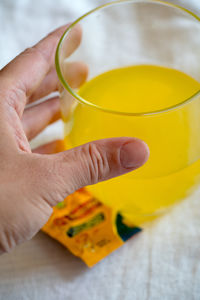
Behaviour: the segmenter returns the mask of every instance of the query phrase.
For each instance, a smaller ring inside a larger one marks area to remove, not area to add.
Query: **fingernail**
[[[149,149],[146,143],[138,139],[135,139],[135,140],[125,143],[121,148],[120,153],[120,157],[121,163],[124,168],[137,168],[141,166],[148,160],[149,154]]]

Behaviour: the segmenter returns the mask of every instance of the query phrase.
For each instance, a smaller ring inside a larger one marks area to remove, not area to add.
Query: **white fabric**
[[[200,205],[199,201],[200,189],[192,197],[177,207],[170,213],[154,223],[142,233],[133,238],[122,247],[101,262],[92,269],[88,269],[80,260],[72,255],[62,246],[41,232],[30,241],[18,247],[12,253],[0,256],[0,299],[15,300],[27,299],[36,300],[56,299],[61,300],[67,299],[74,300],[82,299],[89,300],[129,300],[138,299],[187,300],[192,299],[196,300],[200,299]],[[34,43],[55,27],[72,20],[92,8],[107,1],[95,0],[59,0],[55,1],[43,0],[36,0],[32,1],[26,0],[0,0],[0,44],[1,48],[0,67],[4,65],[21,51]],[[58,123],[47,130],[33,142],[35,146],[41,142],[48,141],[56,137],[61,137],[62,133],[61,123]],[[195,0],[175,1],[182,4],[200,14],[200,0]]]

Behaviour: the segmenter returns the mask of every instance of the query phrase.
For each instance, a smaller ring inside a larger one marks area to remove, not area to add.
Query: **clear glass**
[[[68,28],[61,39],[57,49],[56,58],[56,66],[58,75],[64,89],[61,93],[61,106],[65,130],[66,147],[74,147],[90,141],[105,138],[123,136],[131,136],[140,138],[148,144],[150,149],[150,160],[141,168],[124,176],[88,187],[97,198],[118,210],[129,220],[138,225],[148,221],[163,213],[174,204],[188,196],[200,182],[200,91],[188,96],[180,103],[159,109],[135,111],[118,110],[109,105],[102,106],[95,102],[95,98],[91,100],[81,96],[78,90],[73,87],[72,83],[68,82],[65,74],[69,62],[81,61],[87,64],[89,69],[88,81],[97,76],[107,71],[123,67],[137,65],[149,65],[162,66],[175,69],[187,74],[199,82],[200,78],[200,44],[199,40],[200,32],[200,21],[197,16],[185,9],[163,1],[131,0],[115,1],[94,9],[78,19]],[[75,52],[71,53],[76,43],[75,39],[79,23],[82,29],[83,34],[81,43]],[[126,98],[122,99],[125,108]]]

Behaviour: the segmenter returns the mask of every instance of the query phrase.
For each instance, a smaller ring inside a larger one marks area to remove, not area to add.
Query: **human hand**
[[[59,118],[59,99],[56,97],[25,110],[25,105],[34,101],[58,89],[58,81],[54,65],[55,50],[58,42],[66,27],[66,25],[53,32],[33,47],[26,50],[0,71],[0,189],[1,193],[0,202],[0,253],[8,252],[16,245],[33,237],[47,221],[52,212],[52,207],[79,188],[129,172],[143,165],[148,158],[148,148],[145,143],[137,139],[126,137],[106,139],[92,142],[70,150],[55,154],[41,154],[50,153],[55,143],[41,147],[36,151],[32,151],[28,141],[40,132],[46,126]],[[86,80],[87,70],[83,64],[75,64],[72,72],[68,74],[68,81],[72,80],[77,87]],[[81,29],[76,29],[70,51],[74,51],[81,41]]]

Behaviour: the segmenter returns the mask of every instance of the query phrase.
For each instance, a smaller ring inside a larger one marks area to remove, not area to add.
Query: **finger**
[[[43,190],[44,196],[51,205],[55,205],[56,203],[61,201],[68,195],[72,193],[79,188],[112,178],[129,172],[143,165],[147,161],[149,154],[148,146],[141,140],[134,138],[123,137],[121,138],[114,138],[101,140],[89,143],[73,149],[60,153],[40,158],[40,171],[39,172],[41,177]]]
[[[14,95],[20,95],[20,97],[15,97],[14,102],[15,107],[19,107],[18,108],[19,113],[22,113],[26,100],[40,84],[45,76],[54,65],[55,51],[59,40],[61,36],[64,32],[67,27],[66,25],[59,28],[50,34],[33,47],[29,48],[22,53],[18,56],[4,68],[1,72],[1,84],[2,90],[5,85],[8,91],[10,86],[14,92]],[[67,51],[66,55],[70,55],[78,46],[81,40],[81,30],[80,26],[75,26],[71,32],[71,39],[68,40],[67,46]],[[9,94],[6,98],[10,99]]]
[[[69,63],[65,63],[64,70],[64,75],[65,79],[69,84],[71,87],[76,88],[80,87],[86,80],[87,78],[88,73],[88,69],[87,65],[82,62],[71,62]],[[28,102],[32,102],[41,98],[59,89],[59,82],[57,74],[55,69],[52,69],[47,75],[44,79],[41,84],[38,88],[31,96]]]
[[[38,88],[37,88],[29,98],[27,103],[31,103],[39,99],[48,95],[53,92],[57,91],[59,86],[59,82],[57,74],[55,69],[52,69],[45,77]]]
[[[34,137],[40,132],[49,124],[56,120],[60,117],[59,102],[58,97],[53,98],[47,101],[25,110],[22,119],[23,127],[28,139],[32,139]],[[71,63],[68,63],[66,67],[66,77],[69,83],[73,87],[78,87],[85,82],[88,72],[88,68],[84,63],[80,62],[75,62]],[[49,84],[46,80],[47,76],[42,85],[40,90],[34,94],[33,101],[37,96],[41,96],[46,94],[46,89],[49,94],[55,83],[55,79],[49,79],[53,81]],[[51,73],[52,78],[56,74]],[[66,97],[64,101],[67,101]],[[68,95],[70,98],[70,94],[67,94]]]
[[[57,140],[52,142],[51,142],[47,144],[41,146],[37,148],[32,150],[33,153],[44,154],[52,154],[60,152],[65,150],[65,145],[63,140]]]
[[[72,88],[77,88],[81,86],[86,80],[88,75],[88,67],[85,63],[81,62],[68,62],[64,64],[63,69],[63,74],[65,79]]]
[[[25,109],[24,113],[22,117],[22,122],[23,128],[28,139],[29,141],[33,138],[39,133],[48,125],[54,122],[60,118],[60,104],[59,97],[54,97],[42,103],[36,105],[29,108]]]

